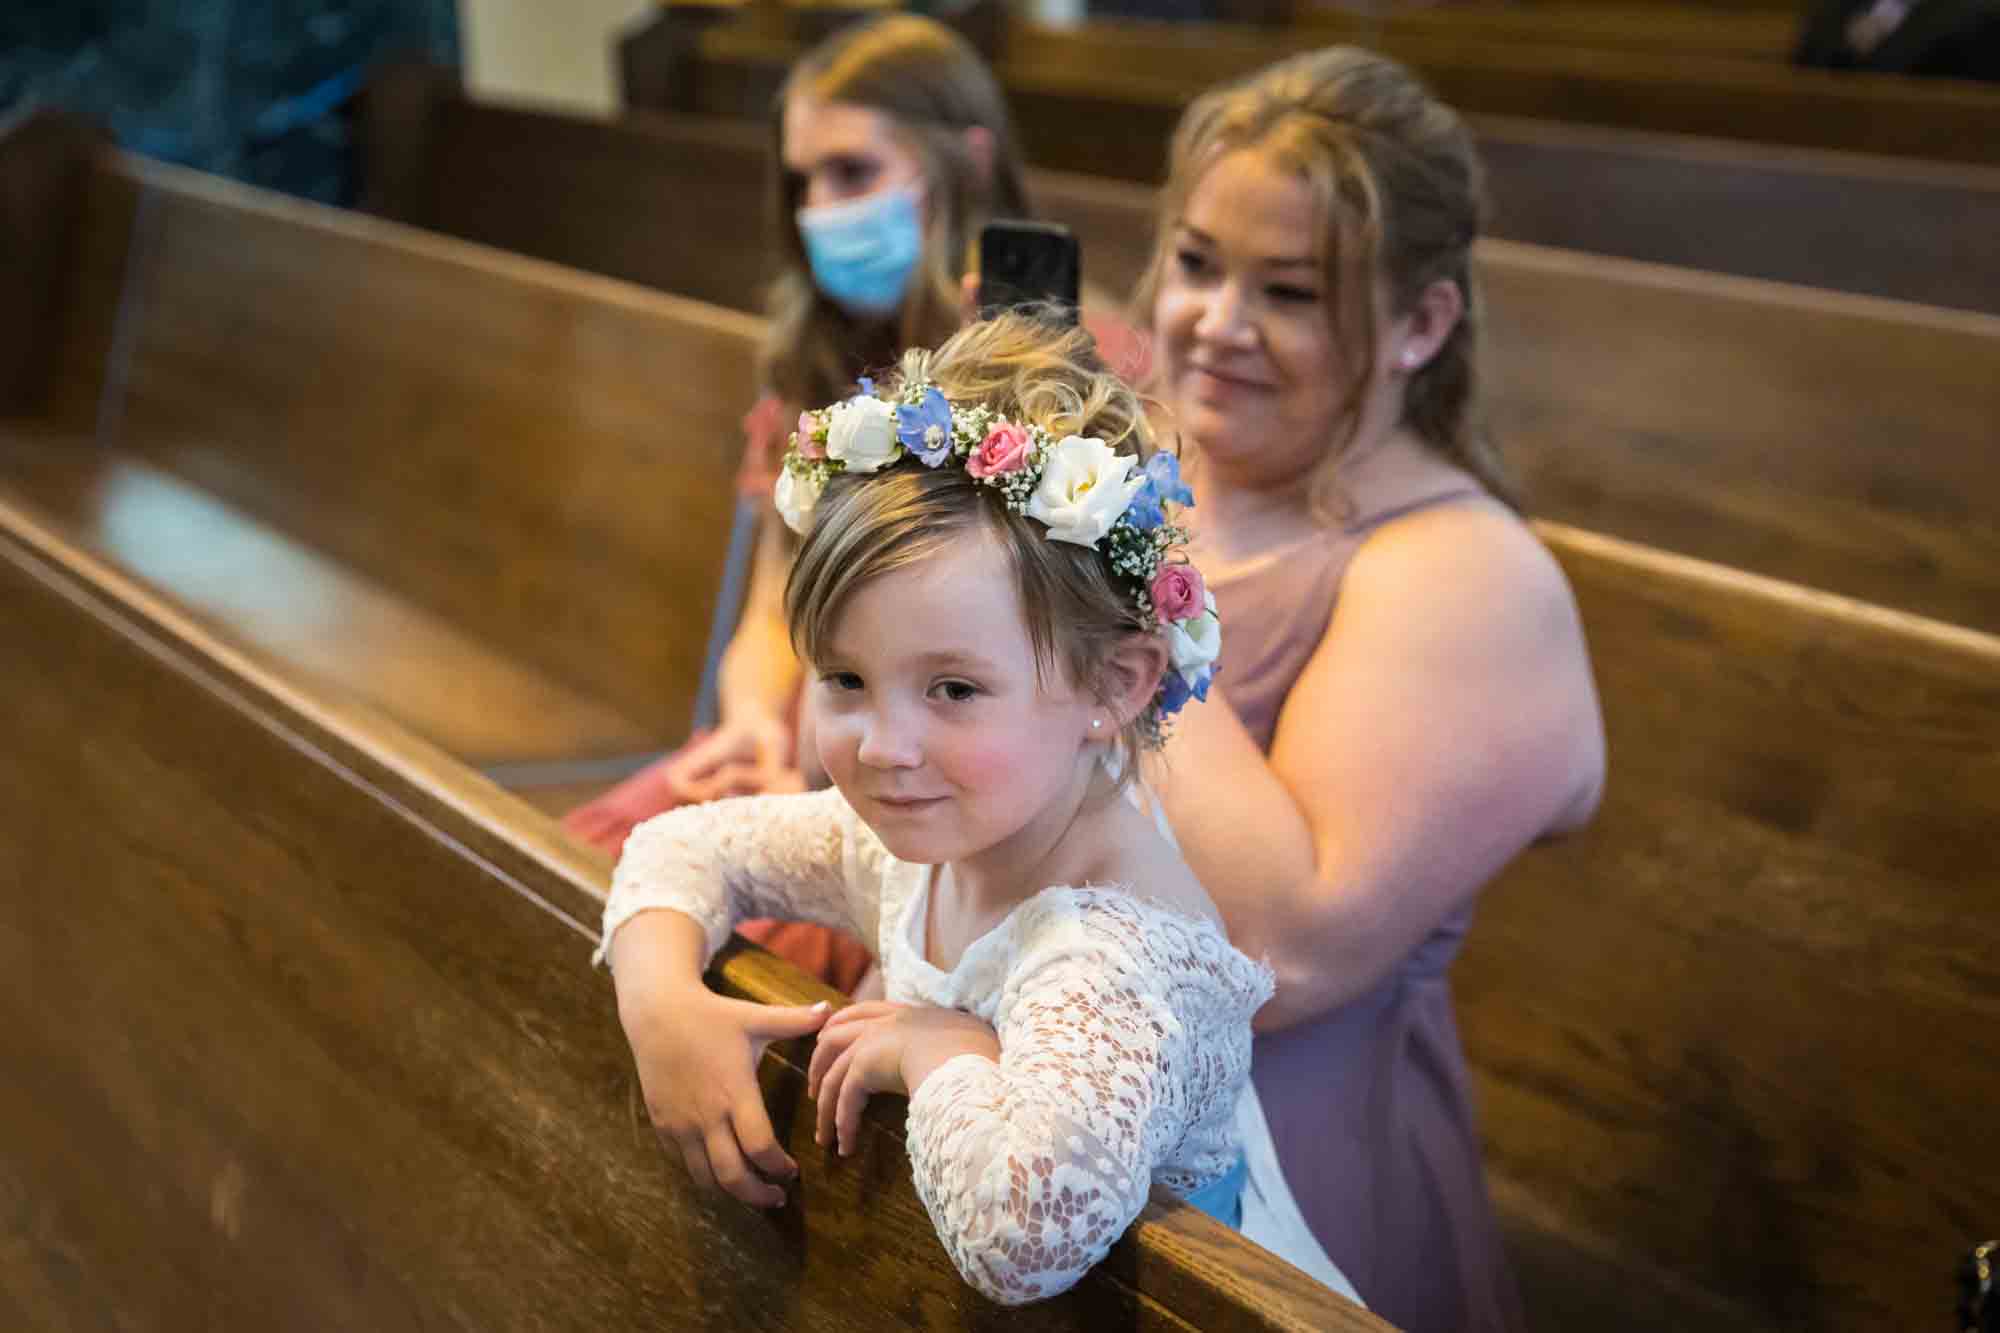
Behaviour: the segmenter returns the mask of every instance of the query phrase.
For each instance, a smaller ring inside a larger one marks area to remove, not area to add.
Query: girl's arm
[[[878,933],[881,869],[888,855],[836,790],[815,793],[738,798],[679,808],[641,824],[628,840],[614,875],[603,918],[603,943],[595,958],[607,958],[618,930],[635,915],[654,909],[670,909],[691,918],[702,931],[702,966],[720,949],[737,922],[754,916],[809,921],[851,930],[872,941]]]
[[[735,922],[750,914],[816,920],[875,933],[885,852],[836,791],[799,796],[752,797],[683,808],[641,824],[626,844],[604,912],[604,942],[597,957],[612,960],[620,1021],[632,1049],[649,1116],[664,1145],[680,1154],[697,1186],[716,1186],[752,1206],[775,1206],[784,1200],[777,1182],[798,1170],[773,1133],[756,1081],[757,1063],[767,1042],[814,1032],[825,1019],[826,1007],[772,1008],[725,998],[706,989],[701,974]]]
[[[916,1186],[948,1252],[966,1280],[996,1302],[1016,1305],[1058,1294],[1073,1285],[1127,1229],[1147,1201],[1156,1163],[1212,1098],[1234,1096],[1249,1068],[1249,1013],[1241,998],[1216,997],[1232,1022],[1189,1022],[1187,1004],[1223,987],[1196,948],[1176,950],[1167,939],[1175,929],[1119,893],[1077,895],[1106,905],[1080,911],[1060,895],[1027,906],[1020,928],[1032,943],[1009,975],[996,1016],[1000,1059],[961,1054],[927,1070],[913,1069],[907,1130]],[[1190,1045],[1198,1036],[1205,1058],[1195,1059]]]
[[[1360,548],[1345,576],[1333,623],[1284,704],[1268,759],[1227,708],[1191,706],[1177,719],[1158,784],[1183,851],[1228,921],[1231,940],[1253,957],[1268,957],[1278,973],[1278,997],[1257,1016],[1260,1031],[1281,1028],[1335,1008],[1370,989],[1534,839],[1579,824],[1594,810],[1605,766],[1602,727],[1576,607],[1558,565],[1519,520],[1487,511],[1439,510],[1389,525]]]

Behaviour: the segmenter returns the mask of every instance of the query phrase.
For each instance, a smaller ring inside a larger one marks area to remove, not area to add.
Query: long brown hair
[[[1464,313],[1442,347],[1406,381],[1402,424],[1506,503],[1519,507],[1511,480],[1479,417],[1477,354],[1483,312],[1470,258],[1486,213],[1483,172],[1470,134],[1459,117],[1399,63],[1358,48],[1336,47],[1297,55],[1200,97],[1184,113],[1173,139],[1168,182],[1161,195],[1154,256],[1135,300],[1149,315],[1188,199],[1211,166],[1235,150],[1258,150],[1300,177],[1311,190],[1322,226],[1322,251],[1334,333],[1354,370],[1343,407],[1339,442],[1313,480],[1315,503],[1326,506],[1336,464],[1359,430],[1368,390],[1376,375],[1376,281],[1385,282],[1392,316],[1411,312],[1428,286],[1441,279],[1456,283],[1464,300]]]
[[[759,358],[764,383],[791,404],[814,404],[841,396],[860,372],[892,362],[903,347],[937,344],[960,324],[960,280],[979,230],[990,217],[1028,215],[1025,174],[1003,93],[986,63],[966,40],[941,23],[913,15],[893,15],[844,27],[799,60],[782,86],[770,111],[769,188],[785,271],[772,290],[772,325]],[[920,158],[929,192],[923,258],[897,316],[872,320],[850,315],[815,288],[796,220],[804,185],[783,168],[783,111],[793,94],[881,111]],[[974,158],[963,133],[972,127],[985,129],[992,138],[990,169]]]

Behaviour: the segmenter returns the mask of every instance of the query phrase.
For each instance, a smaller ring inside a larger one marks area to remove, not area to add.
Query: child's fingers
[[[847,1004],[829,1017],[827,1027],[831,1027],[885,1017],[901,1007],[880,999]]]
[[[737,1143],[747,1160],[767,1177],[780,1178],[795,1176],[798,1172],[797,1164],[777,1141],[762,1100],[751,1096],[738,1104],[730,1116]]]
[[[862,1030],[851,1026],[835,1028],[830,1018],[827,1025],[821,1029],[808,1067],[808,1094],[815,1100],[820,1099],[822,1083],[833,1062],[848,1048]]]
[[[854,1049],[850,1047],[840,1053],[822,1081],[816,1108],[816,1125],[815,1140],[822,1148],[833,1142],[836,1102],[850,1069]]]
[[[744,1203],[754,1207],[769,1207],[781,1205],[784,1199],[782,1190],[764,1181],[752,1171],[741,1153],[732,1130],[726,1120],[711,1126],[704,1141],[711,1170],[716,1184],[725,1192]]]
[[[809,1006],[765,1006],[745,1003],[745,1008],[751,1011],[746,1017],[745,1027],[749,1036],[758,1041],[784,1040],[809,1034],[819,1029],[828,1017],[830,1006],[826,1001]]]
[[[697,1133],[672,1136],[671,1140],[681,1154],[691,1179],[699,1191],[715,1188],[715,1178],[709,1164],[707,1153],[702,1137]],[[662,1139],[669,1137],[662,1131]]]
[[[847,1075],[841,1082],[838,1095],[834,1100],[838,1149],[841,1156],[850,1155],[858,1138],[860,1117],[870,1094],[866,1079],[862,1077],[856,1064],[850,1064]]]

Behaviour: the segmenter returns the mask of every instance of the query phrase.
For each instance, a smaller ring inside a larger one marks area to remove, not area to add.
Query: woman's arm
[[[1182,851],[1223,912],[1237,947],[1270,960],[1279,978],[1276,998],[1257,1016],[1259,1030],[1280,1029],[1339,1006],[1371,988],[1531,841],[1588,817],[1602,783],[1603,731],[1577,611],[1559,566],[1519,520],[1492,512],[1440,509],[1383,528],[1354,556],[1327,634],[1284,703],[1268,759],[1228,709],[1193,705],[1177,718],[1159,784]]]

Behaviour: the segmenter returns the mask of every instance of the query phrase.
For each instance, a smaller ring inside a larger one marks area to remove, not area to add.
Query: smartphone
[[[1077,322],[1080,276],[1080,249],[1074,234],[1062,225],[1009,219],[986,223],[980,238],[980,280],[978,302],[982,318],[1022,305],[1048,307],[1042,312],[1072,327]]]

